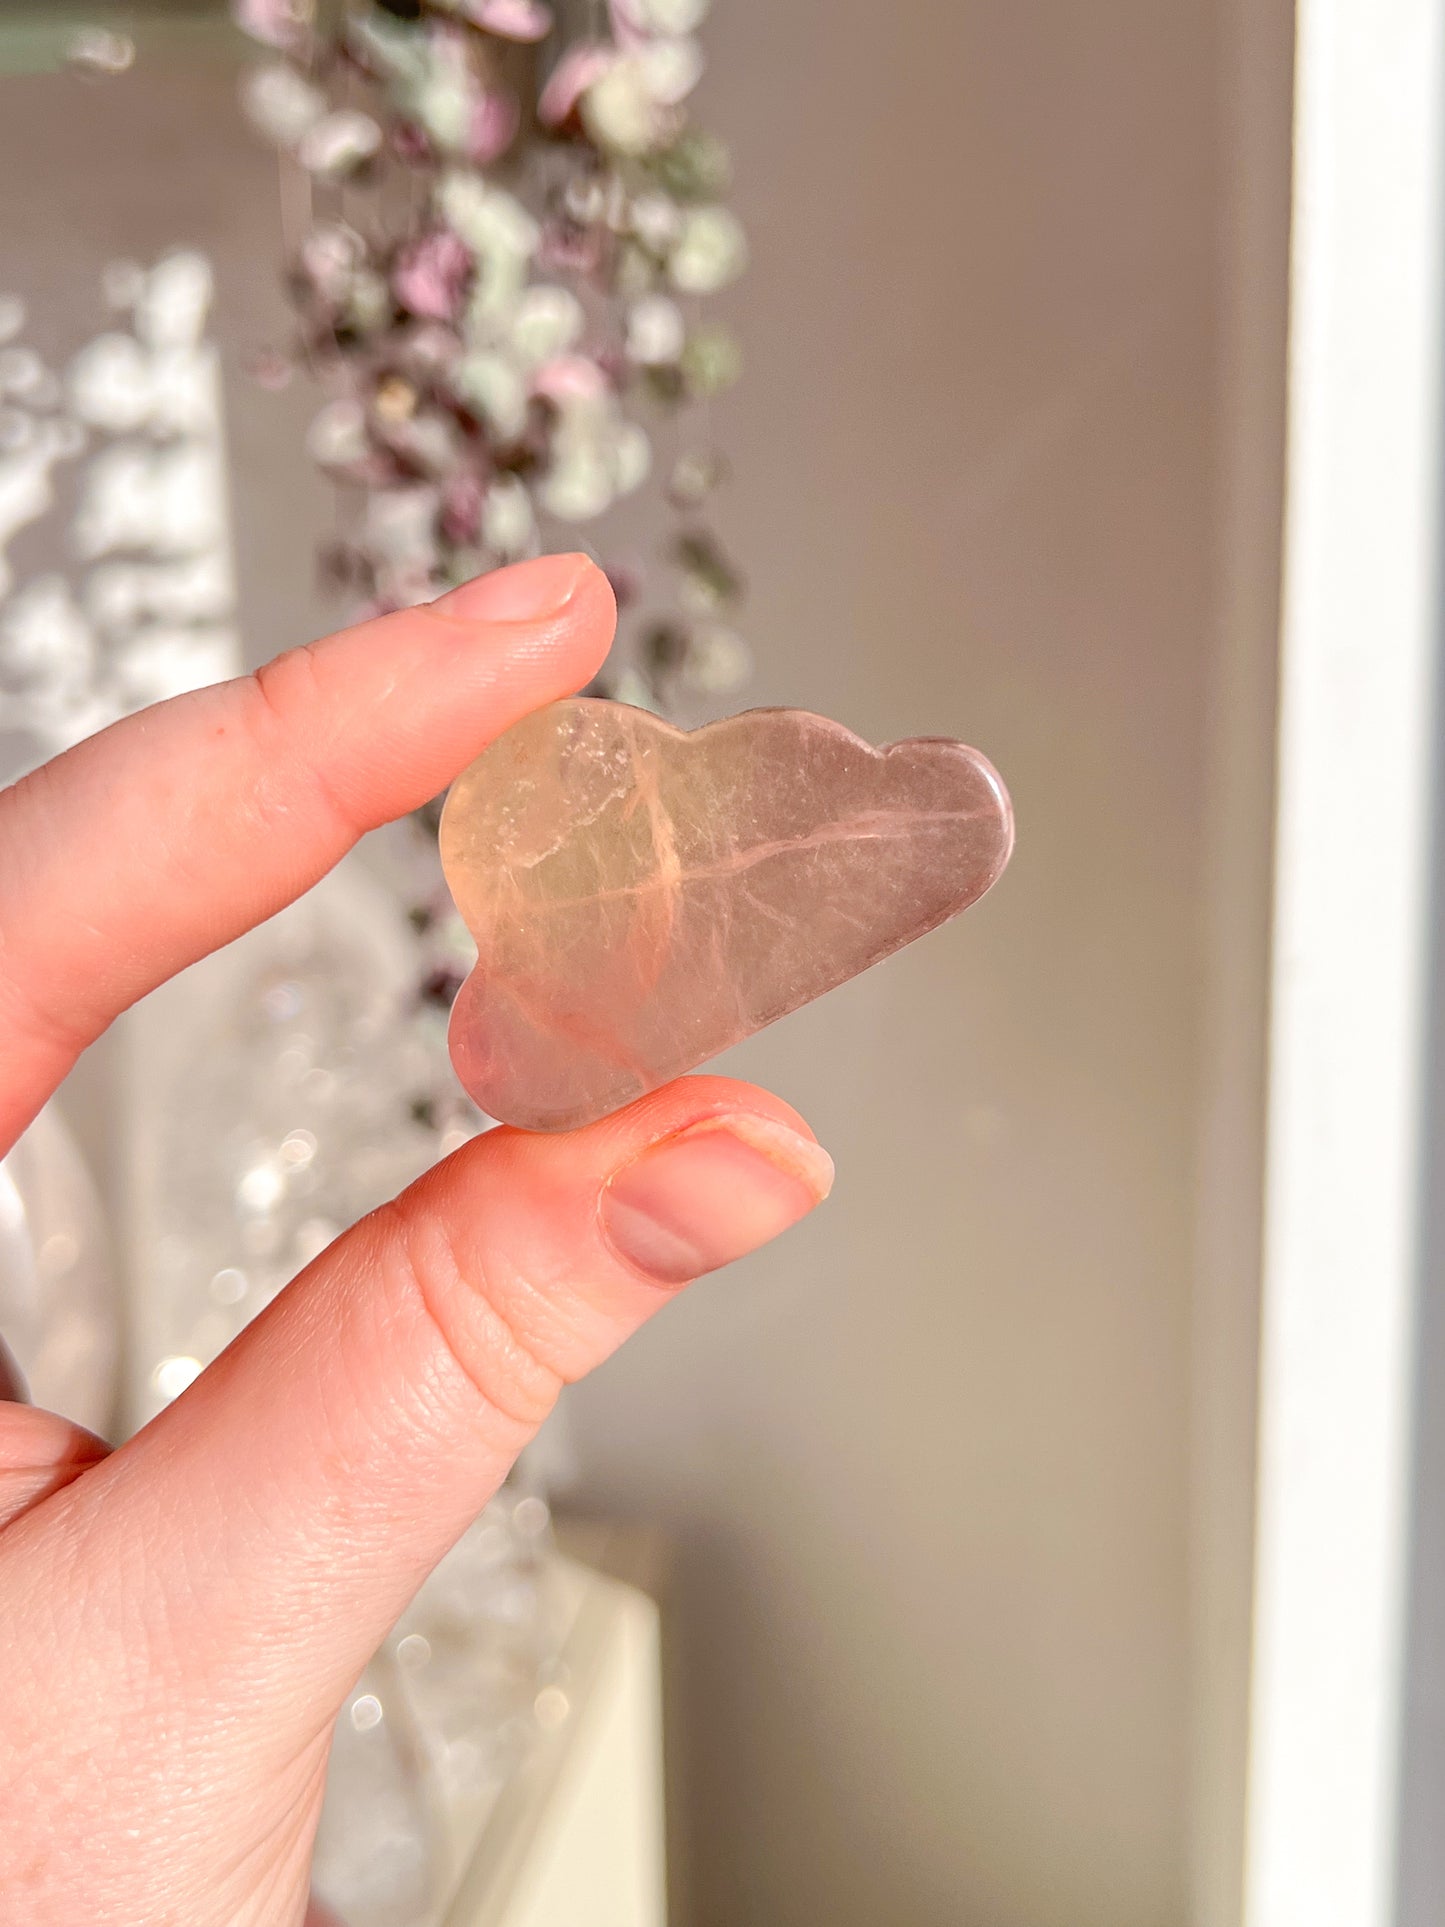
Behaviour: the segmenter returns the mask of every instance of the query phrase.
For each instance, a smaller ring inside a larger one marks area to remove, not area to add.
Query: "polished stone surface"
[[[686,733],[634,707],[577,698],[544,709],[502,736],[454,783],[441,822],[441,849],[448,882],[480,955],[452,1010],[451,1052],[460,1080],[488,1116],[535,1130],[574,1128],[603,1116],[829,990],[970,906],[999,878],[1013,846],[1012,812],[1001,780],[981,754],[952,740],[917,739],[876,750],[836,723],[800,710],[756,710]]]

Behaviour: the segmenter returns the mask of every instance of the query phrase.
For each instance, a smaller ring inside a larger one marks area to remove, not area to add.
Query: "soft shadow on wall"
[[[1217,7],[924,4],[887,18],[792,0],[714,10],[705,116],[733,141],[754,266],[733,302],[749,365],[722,422],[737,473],[722,531],[749,566],[760,678],[751,698],[824,708],[877,741],[918,732],[960,733],[998,760],[1019,807],[1018,857],[995,895],[958,924],[733,1054],[730,1064],[797,1102],[839,1161],[835,1198],[803,1232],[692,1294],[571,1401],[584,1499],[597,1508],[667,1520],[680,1547],[671,1710],[682,1920],[701,1924],[975,1920],[1108,1927],[1186,1917],[1188,1868],[1188,1374],[1206,710],[1213,642]]]

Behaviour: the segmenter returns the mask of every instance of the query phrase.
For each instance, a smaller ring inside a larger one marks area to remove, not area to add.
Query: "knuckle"
[[[565,1380],[541,1354],[524,1324],[516,1315],[516,1292],[503,1287],[495,1262],[487,1263],[471,1243],[464,1244],[443,1216],[411,1213],[393,1204],[394,1247],[404,1289],[414,1295],[451,1358],[487,1408],[526,1437],[536,1430],[551,1410]]]
[[[288,650],[252,671],[246,680],[253,692],[260,718],[268,722],[270,727],[289,733],[305,720],[319,693],[315,644],[308,643]]]
[[[264,776],[254,795],[254,805],[265,824],[288,820],[295,814],[297,778],[304,786],[307,814],[314,818],[319,807],[349,840],[364,827],[338,791],[328,768],[325,731],[329,706],[320,671],[317,645],[308,643],[286,652],[252,672],[242,683],[242,722],[258,752],[257,765],[263,772],[274,772],[276,781]]]

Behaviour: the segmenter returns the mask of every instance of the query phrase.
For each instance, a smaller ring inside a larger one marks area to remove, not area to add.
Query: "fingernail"
[[[585,554],[573,553],[558,555],[547,555],[486,573],[441,596],[430,606],[451,617],[469,621],[536,621],[559,611],[571,598],[585,575],[597,566]]]
[[[771,1120],[745,1115],[705,1120],[653,1145],[613,1177],[603,1194],[600,1209],[603,1232],[621,1258],[661,1284],[679,1285],[755,1250],[801,1219],[829,1194],[835,1173],[831,1158],[817,1143]]]

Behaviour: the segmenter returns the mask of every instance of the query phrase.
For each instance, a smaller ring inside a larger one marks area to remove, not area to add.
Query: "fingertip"
[[[616,635],[618,610],[615,593],[607,574],[589,557],[581,554],[566,558],[579,566],[570,592],[560,606],[541,621],[537,633],[536,651],[549,656],[566,655],[568,688],[575,691],[589,683],[605,663]]]
[[[359,829],[373,828],[438,794],[499,735],[530,713],[587,685],[605,662],[615,633],[616,603],[608,577],[588,557],[580,555],[545,558],[477,578],[439,600],[380,617],[295,653],[294,675],[285,656],[265,669],[270,703],[287,710],[290,733],[308,746],[308,760],[326,763],[328,793],[340,798]],[[542,573],[520,588],[509,578],[535,567]],[[483,613],[489,606],[511,610],[505,617]]]
[[[525,1250],[530,1275],[563,1283],[591,1275],[591,1300],[620,1312],[629,1326],[652,1309],[652,1300],[633,1295],[643,1280],[674,1286],[755,1249],[820,1204],[833,1188],[833,1163],[802,1116],[771,1092],[725,1076],[703,1075],[676,1080],[593,1124],[565,1133],[537,1133],[501,1126],[454,1154],[460,1166],[442,1182],[435,1201],[447,1196],[463,1229],[458,1243],[481,1252],[475,1241],[499,1238],[514,1252]],[[621,1273],[608,1263],[621,1257]],[[661,1228],[649,1233],[644,1218]]]
[[[553,657],[559,650],[575,649],[583,653],[585,665],[578,674],[579,683],[589,679],[605,658],[615,633],[617,610],[615,594],[606,573],[584,552],[546,555],[487,572],[457,587],[426,606],[426,614],[450,625],[511,633],[512,644],[522,643],[522,654]],[[534,632],[526,640],[514,633],[520,628]]]
[[[499,568],[488,570],[446,592],[427,605],[434,614],[464,622],[531,622],[559,612],[585,589],[588,577],[603,574],[588,555],[576,551],[559,554],[547,554]]]

